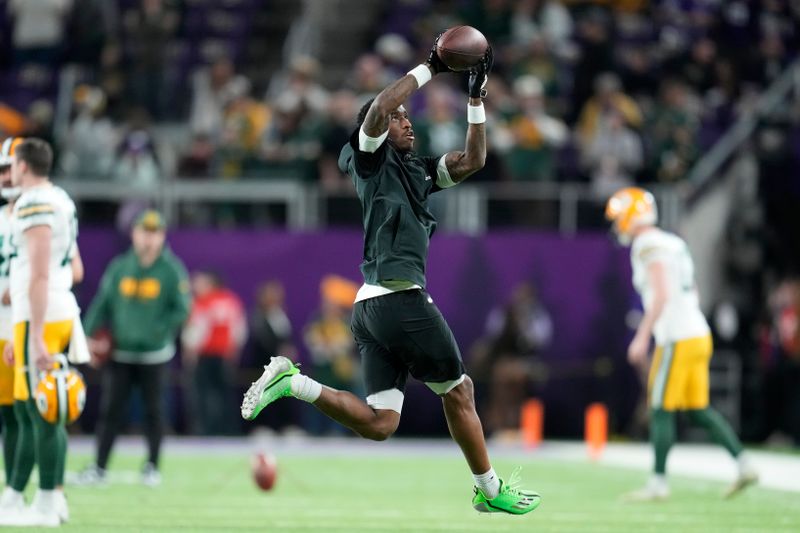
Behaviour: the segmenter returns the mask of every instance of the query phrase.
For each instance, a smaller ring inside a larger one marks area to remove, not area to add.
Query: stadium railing
[[[220,204],[282,204],[285,208],[284,227],[290,230],[313,230],[336,226],[357,226],[361,219],[359,203],[354,193],[328,194],[315,185],[291,180],[212,180],[196,181],[175,179],[144,186],[137,186],[121,183],[64,178],[57,182],[78,201],[105,201],[111,203],[123,203],[129,200],[143,200],[162,210],[169,221],[175,222],[180,205],[190,203],[209,205]],[[587,183],[514,183],[492,184],[463,184],[434,198],[433,207],[442,228],[447,231],[476,234],[501,227],[524,227],[555,231],[567,237],[584,230],[606,230],[601,214],[607,196],[598,193]],[[652,186],[661,210],[663,224],[669,228],[675,228],[683,208],[683,201],[679,190],[672,186]],[[339,202],[338,213],[345,212],[346,216],[333,216],[331,207],[333,202]]]

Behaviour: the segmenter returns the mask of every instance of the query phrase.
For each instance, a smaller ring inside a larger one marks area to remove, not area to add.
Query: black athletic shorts
[[[379,392],[396,388],[403,392],[408,374],[425,383],[441,383],[458,380],[465,372],[460,352],[454,337],[446,321],[428,293],[419,289],[401,291],[360,301],[354,305],[351,328],[360,352],[367,396]]]

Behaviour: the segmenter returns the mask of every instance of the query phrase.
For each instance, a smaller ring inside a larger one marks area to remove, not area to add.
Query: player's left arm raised
[[[486,144],[485,113],[482,100],[486,95],[485,87],[493,64],[493,48],[489,47],[484,57],[477,67],[470,72],[469,79],[468,127],[464,151],[452,151],[445,155],[445,164],[453,184],[461,182],[484,166],[486,157]]]

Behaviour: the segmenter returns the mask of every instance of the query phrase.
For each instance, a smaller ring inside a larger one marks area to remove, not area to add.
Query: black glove
[[[431,49],[426,63],[432,68],[434,75],[444,72],[453,72],[439,57],[436,50],[439,39],[444,32],[440,32],[437,36]]]
[[[485,88],[493,63],[493,51],[491,46],[489,46],[484,56],[478,65],[474,68],[470,70],[468,86],[468,90],[470,98],[485,98],[487,93]]]

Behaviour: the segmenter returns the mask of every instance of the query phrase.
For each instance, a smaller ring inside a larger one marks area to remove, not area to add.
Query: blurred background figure
[[[764,347],[763,357],[765,388],[766,392],[764,410],[766,416],[762,436],[780,440],[781,433],[790,439],[794,446],[800,446],[800,280],[796,278],[782,280],[772,292],[770,299],[770,318],[769,341]]]
[[[170,0],[143,0],[138,10],[128,11],[122,22],[131,45],[128,51],[128,83],[131,104],[143,107],[156,120],[165,118],[167,111],[166,106],[172,89],[166,82],[169,41],[174,38],[180,21],[177,10]]]
[[[82,472],[81,481],[86,484],[103,483],[114,441],[127,422],[128,402],[135,387],[140,391],[144,406],[144,423],[148,450],[147,459],[142,470],[142,483],[153,486],[160,484],[159,461],[164,428],[163,396],[168,376],[168,364],[175,354],[175,339],[189,313],[191,302],[189,279],[182,262],[165,246],[166,226],[162,214],[150,209],[139,216],[132,230],[132,248],[113,260],[104,273],[100,288],[83,319],[90,349],[95,355],[95,365],[104,365],[102,404],[97,431],[96,461]],[[92,338],[106,327],[112,339]],[[109,354],[109,360],[102,360],[99,354]]]
[[[533,379],[543,379],[540,356],[551,342],[553,334],[552,320],[547,310],[539,300],[535,286],[530,283],[522,283],[514,288],[506,305],[492,309],[487,318],[484,336],[473,348],[471,374],[482,382],[484,409],[487,431],[501,436],[505,433],[515,434],[519,426],[519,416],[522,404],[533,393],[532,384]]]
[[[352,392],[357,392],[359,372],[358,353],[353,336],[350,330],[350,317],[358,286],[352,281],[333,275],[324,277],[320,284],[320,294],[321,300],[319,310],[304,328],[304,342],[312,363],[309,375],[331,387]],[[334,434],[344,434],[347,429],[315,409],[309,412],[309,421],[306,428],[314,435]]]
[[[145,188],[158,182],[162,179],[163,173],[159,162],[155,144],[150,127],[150,118],[146,110],[142,108],[134,108],[130,112],[127,122],[122,129],[121,140],[117,148],[116,160],[113,165],[112,178],[117,181],[140,188]]]
[[[561,120],[548,114],[544,98],[544,87],[539,79],[531,75],[525,75],[516,79],[513,84],[513,93],[516,100],[515,110],[506,123],[506,131],[510,138],[509,148],[503,155],[512,180],[523,181],[549,181],[555,179],[557,150],[568,142],[570,134],[566,124]]]
[[[12,39],[15,63],[19,65],[34,63],[45,65],[52,65],[59,61],[64,43],[65,22],[72,5],[72,0],[9,0],[6,7],[14,20]]]
[[[214,136],[218,134],[223,123],[224,111],[226,105],[234,95],[246,94],[250,88],[250,83],[248,79],[236,73],[235,66],[228,57],[222,56],[214,60],[210,66],[198,70],[192,77],[192,99],[189,120],[190,128],[193,133],[202,133]]]
[[[116,129],[106,113],[106,97],[101,88],[87,85],[82,85],[75,89],[74,97],[76,114],[69,127],[66,141],[62,149],[61,164],[64,171],[81,179],[109,179],[114,165],[114,154],[118,141]]]
[[[256,305],[250,317],[250,331],[251,341],[257,358],[253,362],[258,369],[258,374],[261,373],[261,365],[267,364],[272,356],[285,354],[289,357],[297,352],[292,343],[292,336],[293,328],[285,309],[285,300],[286,296],[283,284],[277,280],[271,280],[262,284],[258,289],[256,295]]]
[[[241,350],[247,337],[247,321],[242,302],[236,294],[226,288],[218,274],[210,271],[196,271],[192,276],[191,282],[194,299],[191,311],[181,336],[183,365],[191,377],[191,395],[193,399],[188,413],[193,420],[191,424],[195,433],[206,435],[230,435],[236,432],[236,419],[230,415],[235,411],[233,380],[239,366]]]
[[[244,364],[242,380],[239,385],[241,393],[262,374],[264,366],[268,364],[272,356],[283,355],[297,361],[300,349],[293,343],[295,330],[286,307],[286,291],[282,281],[274,279],[259,283],[255,295],[255,304],[250,316],[250,356]],[[298,427],[302,418],[293,412],[291,402],[277,403],[273,412],[265,412],[265,417],[257,422],[272,429],[286,429]]]

